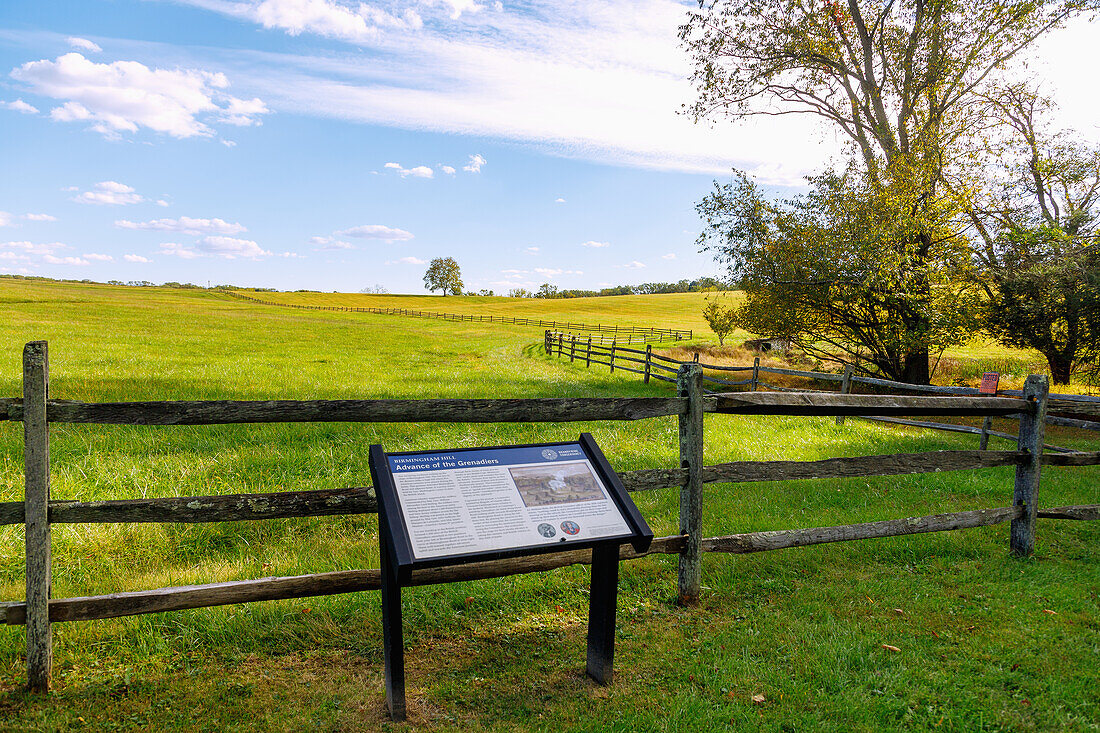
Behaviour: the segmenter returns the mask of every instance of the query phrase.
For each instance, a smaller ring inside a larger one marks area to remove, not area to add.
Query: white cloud
[[[262,249],[255,241],[219,235],[206,236],[199,240],[197,249],[208,254],[228,259],[245,258],[254,259],[272,254]]]
[[[26,63],[10,72],[13,78],[28,85],[35,93],[63,101],[51,111],[51,118],[63,122],[88,121],[92,129],[110,138],[119,137],[121,133],[134,133],[144,128],[179,138],[214,135],[214,130],[203,120],[224,122],[235,125],[259,124],[257,116],[268,111],[261,99],[242,100],[225,93],[230,83],[225,75],[196,69],[155,69],[133,61],[119,61],[109,64],[96,63],[77,53],[67,53],[54,61],[42,60]]]
[[[176,219],[167,218],[153,220],[145,222],[134,222],[127,220],[119,220],[115,222],[115,226],[121,228],[139,230],[170,231],[194,235],[233,235],[248,231],[245,227],[238,223],[231,223],[219,218],[207,219],[200,219],[183,216]]]
[[[28,241],[8,241],[10,242],[0,243],[0,250],[18,251],[26,255],[42,255],[51,254],[60,249],[67,249],[67,246],[59,242],[49,243],[35,243]]]
[[[286,251],[278,254],[277,256],[282,258],[297,259],[302,259],[306,258],[305,256],[295,252]]]
[[[163,207],[167,207],[170,205],[168,201],[164,199],[158,199],[155,203],[159,206]]]
[[[49,264],[55,264],[77,266],[86,266],[90,264],[88,260],[79,257],[71,256],[59,257],[49,254],[44,254],[42,260]]]
[[[472,173],[479,173],[481,169],[487,162],[485,158],[479,154],[470,155],[467,165],[463,167],[463,170]]]
[[[237,145],[236,141],[225,139],[220,140],[221,144],[228,148],[232,148]]]
[[[339,4],[328,0],[263,0],[259,2],[222,2],[210,8],[258,23],[269,29],[280,29],[293,36],[309,33],[355,43],[360,43],[379,39],[382,29],[396,29],[417,30],[424,24],[421,16],[414,9],[407,9],[399,16],[360,2],[357,7]],[[194,0],[194,4],[204,5],[201,0]]]
[[[430,167],[421,165],[411,168],[405,168],[399,164],[394,162],[389,162],[384,165],[385,168],[395,170],[403,177],[410,176],[424,178],[434,178],[434,172]]]
[[[540,248],[537,246],[533,246],[527,247],[524,251],[529,254],[534,255],[540,253]]]
[[[641,269],[647,266],[643,263],[635,260],[621,266],[626,269]]]
[[[331,236],[315,236],[310,238],[310,242],[315,245],[318,249],[325,250],[338,250],[355,249],[354,245],[350,243]]]
[[[566,203],[566,199],[560,197],[555,199],[555,203]]]
[[[444,173],[448,175],[455,175],[456,171],[454,167],[447,165],[441,165],[440,170]]]
[[[802,185],[801,173],[813,170],[842,148],[815,119],[791,117],[697,125],[679,111],[696,96],[689,78],[693,67],[676,34],[691,4],[678,0],[603,0],[599,2],[528,0],[519,12],[462,13],[449,23],[435,15],[448,7],[437,0],[423,5],[426,21],[421,29],[367,23],[357,28],[327,28],[319,22],[266,23],[296,33],[315,33],[356,43],[343,58],[331,53],[313,55],[242,52],[230,68],[237,83],[245,83],[275,109],[408,129],[491,137],[530,143],[538,149],[570,157],[645,168],[728,174],[731,165],[750,170],[770,161],[785,161],[783,168],[762,173],[782,176],[782,182]],[[201,8],[259,22],[256,3],[237,0],[178,0]],[[298,0],[262,3],[286,8],[308,7],[346,14],[353,23],[370,5]]]
[[[259,115],[271,113],[264,102],[258,98],[246,100],[230,97],[227,106],[217,120],[231,125],[244,127],[261,125],[263,121],[259,120]],[[224,141],[230,143],[228,147],[235,145],[232,141]]]
[[[581,246],[591,248],[605,248],[610,246],[610,242],[605,242],[590,240],[585,242],[581,243]]]
[[[675,253],[670,252],[661,256],[662,259],[667,260],[675,260],[677,257]]]
[[[44,222],[56,222],[57,218],[48,214],[36,214],[28,213],[23,215],[23,218],[29,221]]]
[[[151,263],[152,260],[140,255],[134,254],[126,254],[122,257],[126,262],[137,263]]]
[[[0,105],[10,110],[26,114],[38,114],[39,110],[31,104],[25,102],[21,99],[17,99],[12,102],[2,102]]]
[[[335,232],[336,236],[346,236],[367,239],[376,239],[386,241],[405,241],[413,239],[415,235],[405,230],[376,224],[374,225],[362,225]]]
[[[444,0],[447,5],[449,5],[452,11],[450,17],[453,20],[458,20],[461,16],[463,12],[475,13],[483,9],[483,6],[477,3],[476,0]]]
[[[180,257],[182,259],[192,259],[200,257],[201,255],[188,246],[176,243],[168,242],[160,244],[160,252],[163,254]]]
[[[8,226],[12,225],[13,218],[11,214],[7,212],[0,211],[0,226]]]
[[[90,191],[84,191],[71,199],[80,203],[100,205],[126,205],[139,203],[145,200],[143,196],[136,193],[133,187],[114,181],[102,181],[94,185]]]
[[[385,264],[398,264],[421,265],[427,264],[427,261],[413,256],[406,256],[393,261],[389,261]]]
[[[102,52],[102,48],[97,44],[87,39],[76,37],[68,37],[67,41],[72,48],[93,53],[98,53]]]
[[[109,262],[114,260],[113,256],[105,254],[91,253],[83,255],[84,259],[95,261]]]

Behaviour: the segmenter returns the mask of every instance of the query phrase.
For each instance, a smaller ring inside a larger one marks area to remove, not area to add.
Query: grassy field
[[[551,300],[472,296],[450,297],[423,295],[381,295],[303,292],[245,292],[249,296],[272,302],[300,305],[390,308],[402,308],[459,314],[531,317],[577,323],[691,329],[695,338],[690,342],[698,345],[713,344],[717,341],[701,314],[707,293],[686,293],[655,296],[624,296]],[[956,386],[978,386],[983,372],[995,371],[1002,374],[1002,388],[1019,388],[1029,373],[1049,373],[1045,360],[1040,353],[1006,347],[984,337],[977,336],[969,343],[947,349],[935,367],[934,383]],[[709,360],[714,363],[751,364],[754,353],[725,349],[726,358]],[[1057,389],[1065,392],[1088,393],[1093,387],[1082,382]],[[739,344],[753,335],[736,329],[727,339],[727,344]],[[740,298],[734,291],[726,296],[734,303]],[[835,365],[825,365],[825,369],[836,370]],[[486,327],[512,328],[498,325]]]
[[[221,607],[122,619],[55,625],[55,691],[44,698],[23,693],[23,628],[0,628],[0,730],[468,730],[804,730],[1096,730],[1100,723],[1100,530],[1098,523],[1041,522],[1036,559],[1026,563],[1007,558],[1007,526],[734,557],[706,556],[702,605],[689,610],[675,606],[675,558],[649,558],[623,565],[614,686],[598,689],[582,677],[587,600],[586,568],[410,590],[405,603],[410,724],[391,727],[384,715],[380,619],[377,593]],[[21,345],[34,338],[50,340],[52,398],[81,400],[429,397],[636,396],[666,394],[668,388],[542,356],[540,329],[270,308],[203,291],[121,288],[0,279],[0,397],[19,395]],[[340,424],[195,427],[56,426],[51,433],[54,499],[100,499],[331,488],[369,484],[365,449],[378,441],[390,450],[571,439],[588,429],[619,470],[676,465],[676,421],[662,418],[633,424],[529,425]],[[378,566],[376,521],[367,516],[197,525],[55,525],[53,593],[57,598],[201,582]],[[812,526],[1006,505],[1011,498],[1012,471],[997,469],[910,477],[708,486],[705,507],[706,534]],[[792,459],[975,447],[971,438],[827,419],[747,418],[708,415],[706,460]],[[447,311],[492,307],[536,317],[698,328],[698,295],[605,298],[596,302],[447,298]],[[1100,469],[1055,468],[1044,471],[1040,505],[1095,503],[1100,495]],[[22,528],[0,527],[0,601],[23,598]],[[0,501],[21,500],[21,425],[0,423]],[[635,496],[657,534],[675,533],[678,496],[671,490]],[[1085,434],[1057,429],[1049,441],[1096,450],[1096,440]],[[381,296],[294,295],[350,304]],[[425,309],[444,302],[409,296]]]

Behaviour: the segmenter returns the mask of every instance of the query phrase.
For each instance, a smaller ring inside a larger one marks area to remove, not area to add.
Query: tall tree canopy
[[[1077,14],[1097,7],[1097,0],[977,0],[968,4],[947,0],[703,0],[681,30],[681,37],[694,59],[698,98],[691,110],[695,117],[808,114],[822,118],[849,143],[849,162],[811,181],[813,191],[806,199],[772,206],[771,214],[758,217],[756,236],[744,236],[722,227],[723,221],[745,224],[742,214],[763,203],[758,196],[739,203],[730,197],[751,191],[735,184],[699,205],[711,226],[701,239],[747,288],[746,314],[755,312],[758,327],[767,326],[767,302],[797,307],[798,319],[776,313],[774,328],[813,325],[834,356],[905,381],[928,383],[930,352],[964,336],[973,301],[954,287],[945,292],[938,275],[969,260],[958,260],[969,188],[946,185],[951,169],[964,165],[990,109],[984,100],[1011,60],[1045,32]],[[952,304],[965,309],[944,321],[942,308]],[[868,329],[880,325],[893,332],[884,337]],[[816,294],[793,305],[788,299],[804,293]],[[780,258],[777,242],[788,248],[787,260]],[[853,229],[863,225],[876,225],[877,232]],[[770,239],[773,253],[760,250]],[[866,201],[882,207],[871,213]]]
[[[1067,384],[1075,371],[1090,367],[1095,371],[1100,361],[1100,247],[1097,243],[1100,220],[1100,147],[1084,145],[1065,131],[1054,131],[1044,124],[1041,114],[1050,103],[1021,85],[1001,90],[989,100],[1002,123],[990,133],[985,157],[978,160],[981,168],[995,182],[975,196],[968,211],[977,234],[976,258],[980,269],[980,282],[987,295],[985,319],[989,331],[1007,345],[1036,349],[1046,357],[1055,384]]]
[[[453,294],[460,294],[463,287],[459,265],[452,257],[435,258],[431,261],[423,279],[426,288],[433,292],[438,289],[442,290],[445,297],[449,291]]]

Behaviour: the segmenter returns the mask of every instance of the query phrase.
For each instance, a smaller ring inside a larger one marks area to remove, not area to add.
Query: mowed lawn
[[[23,693],[23,628],[0,627],[0,730],[465,730],[475,726],[491,730],[1096,730],[1100,716],[1100,523],[1042,521],[1036,558],[1026,563],[1007,557],[1007,526],[704,560],[704,601],[692,610],[675,606],[675,557],[647,558],[622,565],[614,685],[601,689],[582,677],[588,586],[586,567],[406,591],[405,603],[410,723],[391,727],[384,713],[380,616],[377,593],[240,605],[101,621],[55,624],[55,691],[44,698]],[[668,387],[542,355],[540,329],[273,308],[207,292],[2,280],[0,284],[0,398],[20,395],[21,346],[32,339],[50,340],[52,398],[81,400],[447,397],[635,396],[669,394]],[[368,485],[367,447],[378,442],[390,450],[566,440],[591,431],[618,470],[678,464],[674,418],[631,423],[546,425],[333,424],[194,427],[53,426],[51,438],[53,497],[81,500],[333,488]],[[54,597],[377,566],[377,525],[372,516],[190,525],[56,525],[53,530]],[[1010,504],[1013,472],[994,469],[922,476],[707,486],[706,534],[841,524]],[[975,439],[833,419],[711,417],[706,417],[706,460],[795,459],[975,447]],[[568,312],[597,322],[684,327],[698,319],[698,298],[677,295],[624,298],[604,300],[609,310]],[[1040,493],[1041,506],[1100,502],[1100,469],[1047,468]],[[22,499],[22,424],[0,422],[0,501]],[[23,597],[23,532],[19,526],[0,528],[0,601]],[[678,492],[664,489],[634,496],[658,535],[676,533]],[[512,314],[554,319],[565,301],[502,301]],[[1058,429],[1047,440],[1096,451],[1098,441],[1088,434]],[[351,305],[368,296],[330,296]]]

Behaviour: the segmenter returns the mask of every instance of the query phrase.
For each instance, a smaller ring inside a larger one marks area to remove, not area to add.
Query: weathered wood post
[[[550,330],[546,329],[544,333],[544,350],[547,355],[551,355],[552,345],[552,335]]]
[[[692,362],[696,364],[700,363],[699,362],[699,352],[695,352],[693,356],[693,358]]]
[[[590,368],[591,362],[592,337],[590,335],[587,340],[586,355],[586,368]]]
[[[851,392],[853,369],[852,365],[846,365],[843,374],[840,391],[841,394],[850,394]],[[843,425],[845,420],[844,416],[837,415],[836,420],[836,425]]]
[[[691,605],[698,602],[701,588],[702,534],[703,405],[702,380],[702,368],[696,363],[680,365],[677,376],[677,395],[688,400],[686,408],[678,417],[680,456],[681,466],[688,471],[687,481],[681,489],[680,500],[679,525],[680,533],[685,536],[685,544],[680,553],[678,575],[678,597],[681,605]]]
[[[570,363],[574,363],[575,359],[576,345],[576,335],[572,333],[571,338]]]
[[[563,336],[564,336],[563,332],[559,331],[558,333],[557,346],[558,354],[559,356],[564,353],[563,348]]]
[[[751,390],[754,392],[758,390],[759,382],[759,376],[760,358],[755,356],[752,374]]]
[[[646,349],[644,371],[644,383],[648,384],[650,382],[652,358],[652,344],[646,344]]]
[[[48,344],[44,340],[27,343],[23,353],[23,410],[25,479],[26,608],[26,643],[28,687],[33,692],[49,691],[52,662],[52,643],[48,604],[51,592],[51,536],[48,518],[48,504],[50,496],[49,437],[47,415],[48,383]]]
[[[979,450],[984,451],[988,449],[989,438],[993,425],[993,418],[991,415],[984,418],[980,438]]]
[[[610,372],[613,373],[615,369],[614,363],[615,359],[616,340],[614,338],[611,346],[609,362],[610,368]]]
[[[1023,507],[1023,514],[1011,522],[1010,539],[1010,548],[1013,555],[1025,558],[1030,556],[1034,549],[1038,490],[1044,439],[1045,419],[1049,389],[1049,378],[1044,375],[1029,375],[1023,389],[1023,397],[1034,405],[1034,412],[1020,414],[1018,449],[1028,453],[1027,459],[1016,467],[1013,506]]]

